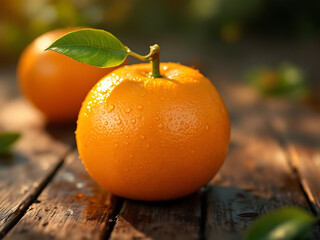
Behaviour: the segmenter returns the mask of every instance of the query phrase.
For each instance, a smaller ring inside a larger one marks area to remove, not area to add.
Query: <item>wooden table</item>
[[[74,126],[47,126],[37,111],[18,94],[15,82],[14,69],[0,71],[0,130],[17,131],[22,132],[22,137],[15,146],[11,156],[0,157],[0,238],[9,239],[138,239],[173,239],[177,240],[200,239],[240,239],[250,224],[260,215],[285,205],[296,205],[306,209],[316,215],[320,215],[320,115],[309,108],[298,104],[277,99],[264,99],[245,86],[225,79],[215,82],[224,98],[229,111],[232,124],[231,144],[227,158],[220,172],[207,186],[190,196],[175,201],[151,203],[127,200],[114,196],[100,188],[87,174],[79,158],[74,141]],[[320,239],[320,228],[316,225],[310,234],[309,239]]]

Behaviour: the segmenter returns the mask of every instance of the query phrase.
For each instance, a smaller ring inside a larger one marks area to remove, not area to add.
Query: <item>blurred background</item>
[[[220,76],[251,85],[264,95],[281,97],[310,103],[314,106],[319,107],[320,98],[319,94],[320,86],[320,0],[314,0],[301,1],[295,0],[165,0],[159,1],[139,0],[2,0],[0,11],[0,69],[3,71],[14,68],[21,52],[34,38],[52,29],[77,26],[83,26],[106,29],[119,37],[124,43],[137,52],[145,54],[149,51],[148,46],[157,42],[162,48],[162,61],[172,61],[194,66],[214,81],[218,81]]]

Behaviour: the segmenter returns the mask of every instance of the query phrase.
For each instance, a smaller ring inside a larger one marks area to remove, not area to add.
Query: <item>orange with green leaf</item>
[[[67,34],[55,42],[48,48],[68,56],[78,61],[86,63],[99,67],[113,67],[119,65],[130,55],[142,60],[149,60],[152,64],[140,64],[121,67],[101,79],[88,94],[83,104],[78,117],[76,135],[77,144],[80,156],[90,175],[103,187],[116,195],[132,199],[154,201],[175,199],[193,193],[208,183],[217,172],[223,163],[227,153],[230,137],[230,124],[228,114],[222,98],[212,83],[197,70],[189,67],[174,63],[160,63],[160,49],[158,45],[151,46],[149,55],[143,56],[133,52],[110,33],[101,30],[83,29]]]

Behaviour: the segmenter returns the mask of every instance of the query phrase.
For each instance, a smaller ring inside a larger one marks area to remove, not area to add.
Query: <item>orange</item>
[[[122,67],[109,74],[96,84],[86,97],[79,114],[76,133],[77,144],[80,156],[87,170],[96,182],[115,195],[136,200],[158,201],[174,199],[185,196],[194,192],[209,182],[223,164],[228,149],[230,136],[230,124],[228,114],[222,98],[211,82],[196,70],[176,63],[160,63],[160,70],[163,78],[152,78],[148,76],[151,69],[150,64],[140,64]]]
[[[89,90],[93,87],[94,84],[113,69],[102,69],[86,64],[74,61],[68,57],[52,51],[43,51],[52,43],[60,37],[69,32],[77,29],[59,29],[43,34],[36,39],[25,49],[20,58],[17,72],[20,86],[23,93],[31,102],[36,107],[52,122],[68,122],[76,120],[81,104]]]

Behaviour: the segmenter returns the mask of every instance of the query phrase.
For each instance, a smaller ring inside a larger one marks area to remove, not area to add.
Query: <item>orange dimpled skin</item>
[[[91,176],[102,186],[114,194],[123,197],[137,200],[156,201],[169,200],[185,196],[196,191],[209,182],[217,172],[223,163],[227,153],[230,139],[230,124],[228,114],[222,98],[211,82],[196,70],[179,64],[171,63],[160,63],[161,78],[152,78],[148,76],[151,69],[150,64],[140,64],[122,67],[109,74],[96,84],[86,97],[79,114],[76,135],[78,149],[82,160]]]
[[[82,102],[94,84],[113,69],[102,69],[72,60],[68,57],[52,51],[44,51],[48,46],[63,35],[75,29],[59,29],[44,34],[36,39],[25,49],[20,58],[18,65],[18,76],[20,87],[25,96],[52,122],[68,122],[76,120]]]

